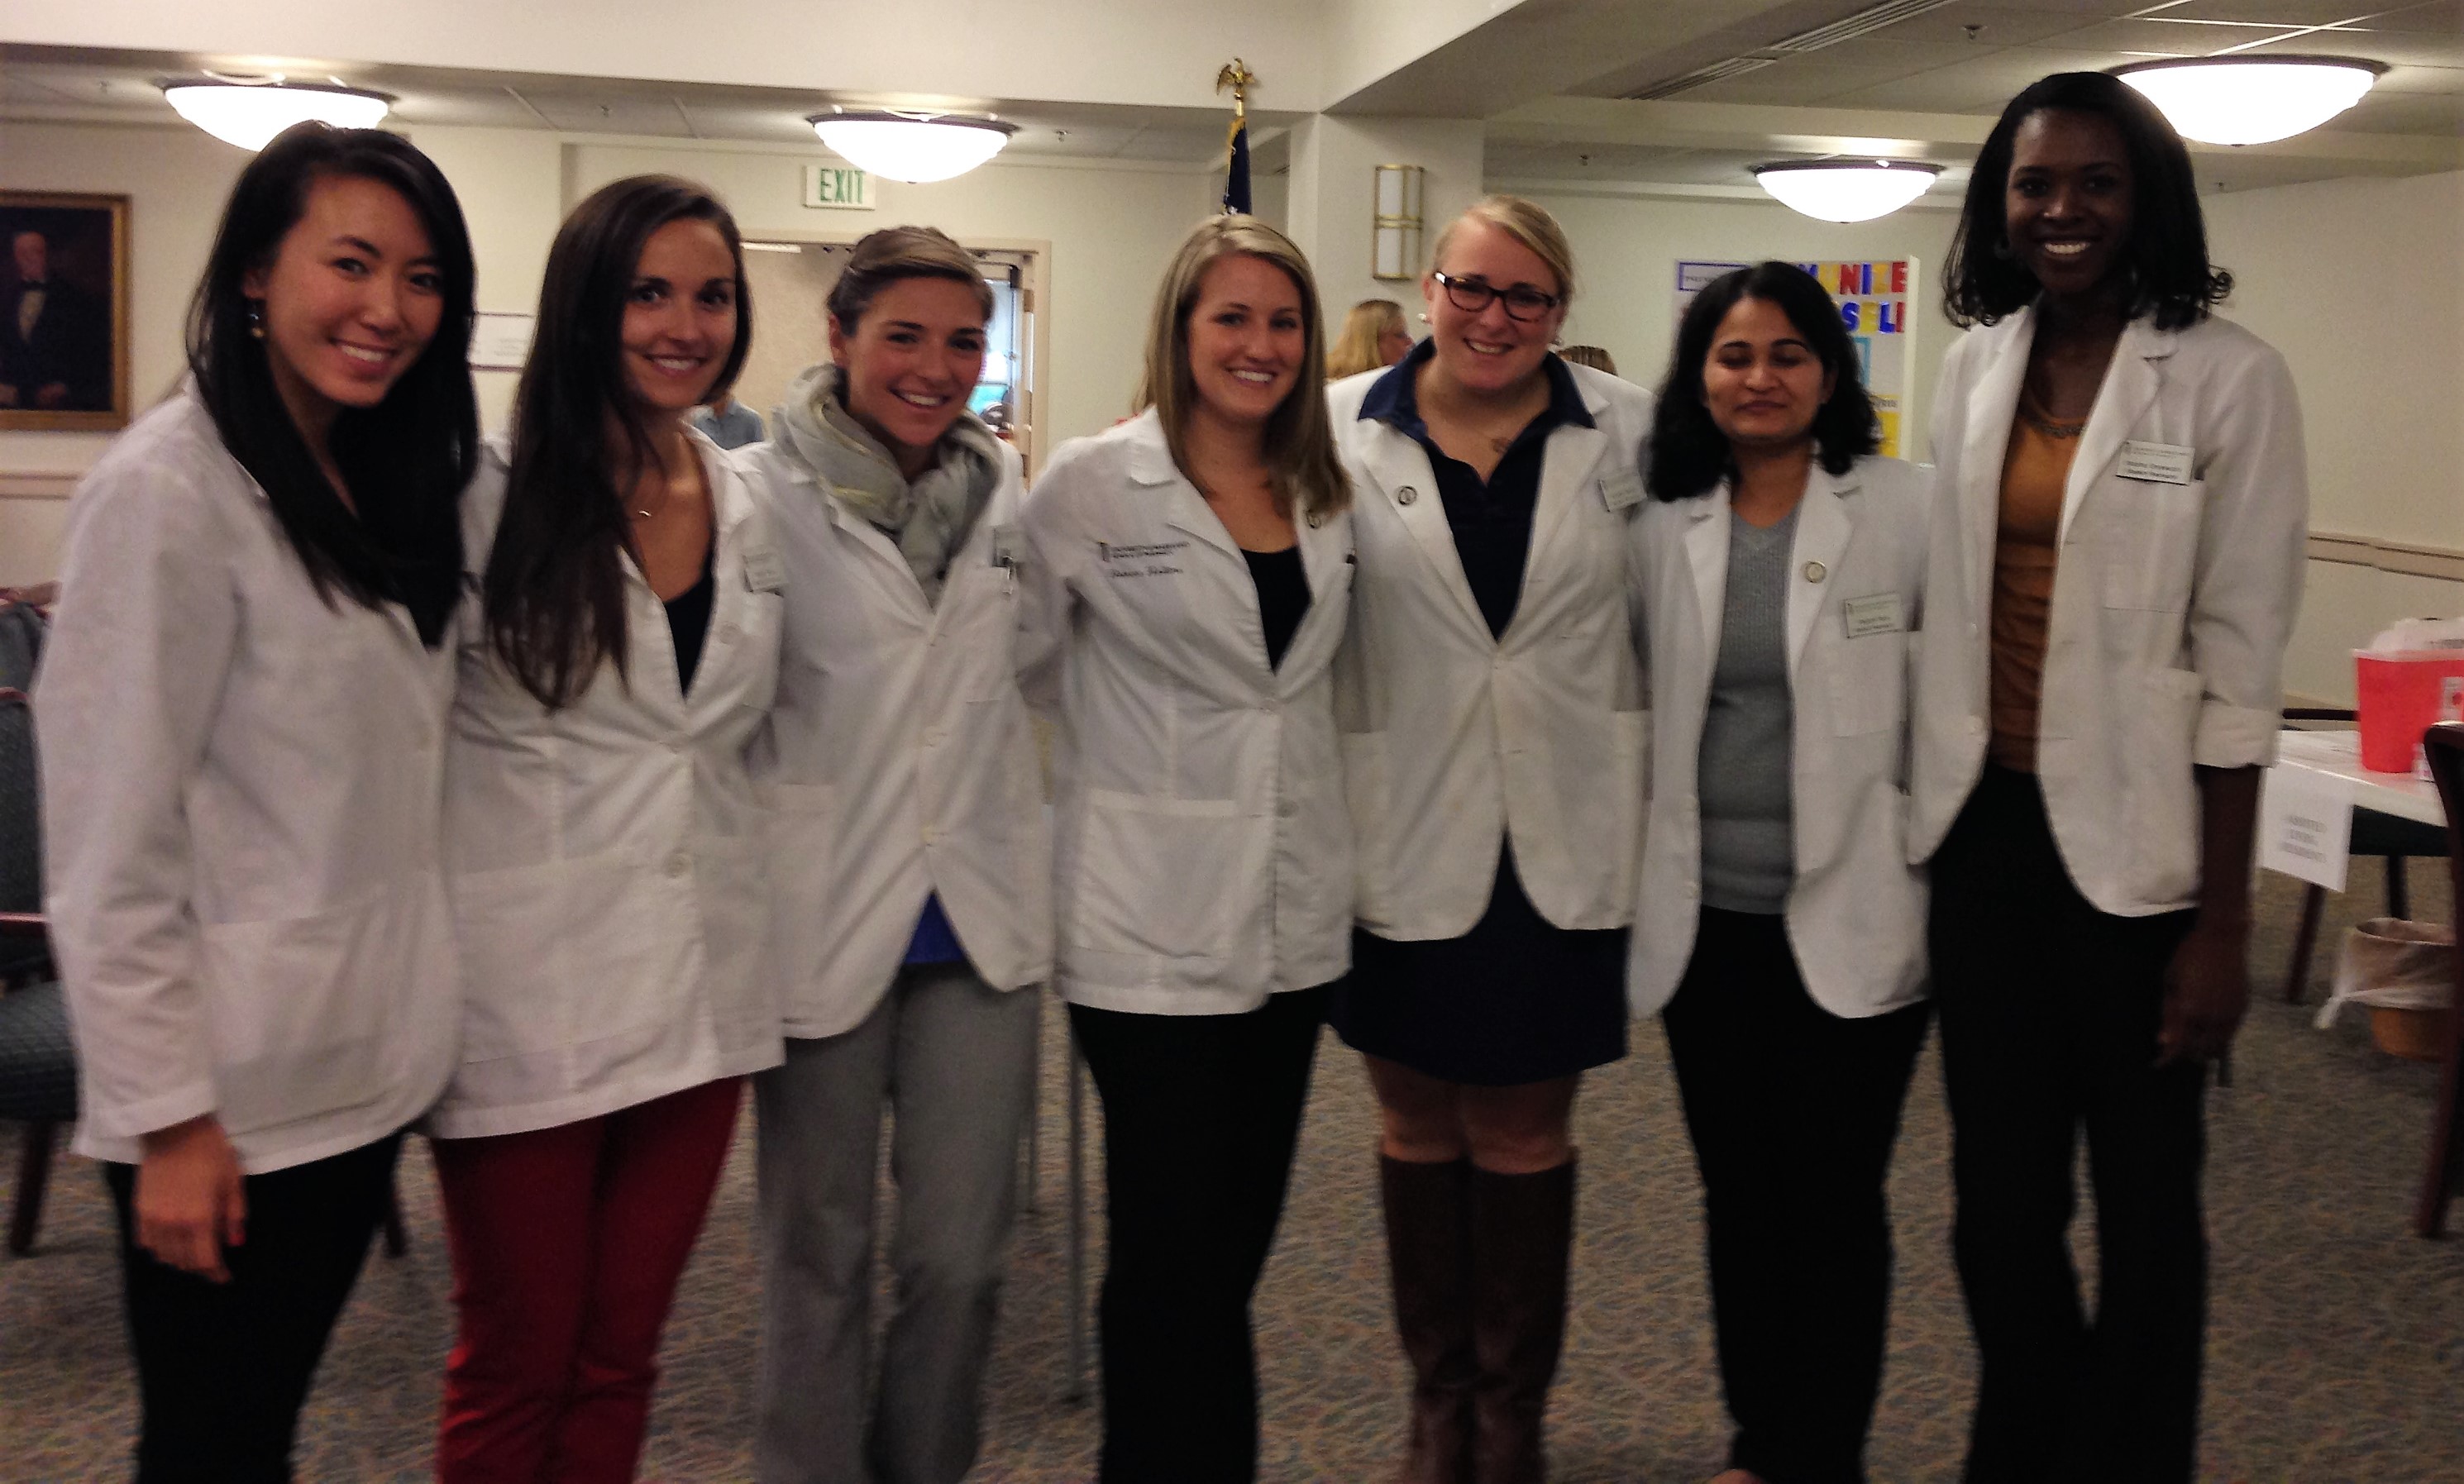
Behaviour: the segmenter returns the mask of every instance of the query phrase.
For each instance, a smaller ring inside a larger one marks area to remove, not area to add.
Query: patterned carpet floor
[[[2237,1085],[2211,1095],[2209,1198],[2215,1270],[2201,1478],[2223,1481],[2464,1481],[2464,1238],[2418,1241],[2407,1227],[2435,1091],[2435,1069],[2374,1051],[2358,1016],[2323,1035],[2277,997],[2298,899],[2292,884],[2270,876],[2261,891],[2255,1011],[2236,1056]],[[1577,1114],[1583,1164],[1572,1330],[1550,1421],[1553,1477],[1562,1484],[1701,1484],[1722,1467],[1727,1437],[1712,1359],[1698,1223],[1699,1191],[1660,1032],[1638,1025],[1633,1057],[1588,1082]],[[1287,1215],[1258,1302],[1267,1480],[1382,1481],[1400,1433],[1403,1368],[1389,1328],[1372,1151],[1375,1113],[1355,1058],[1330,1035],[1324,1041]],[[0,1263],[0,1479],[48,1483],[124,1478],[134,1409],[102,1187],[91,1166],[64,1159],[35,1255]],[[414,1143],[400,1180],[412,1240],[405,1258],[373,1257],[333,1345],[302,1426],[301,1478],[312,1481],[412,1480],[428,1476],[442,1359],[451,1340],[448,1274],[429,1161]],[[1877,1483],[1955,1479],[1974,1379],[1967,1331],[1947,1248],[1947,1124],[1931,1048],[1914,1087],[1892,1183],[1900,1265],[1887,1380],[1868,1461]],[[1069,1391],[1065,1086],[1060,1016],[1046,1015],[1038,1204],[1015,1239],[978,1482],[1036,1484],[1090,1477],[1097,1416]],[[644,1476],[675,1481],[747,1478],[757,1298],[749,1138],[740,1141],[671,1323]],[[2356,861],[2352,894],[2331,901],[2309,998],[2316,1007],[2343,931],[2383,888],[2369,863]],[[1098,1114],[1089,1089],[1089,1279],[1101,1269]],[[2424,862],[2412,872],[2415,916],[2452,921],[2443,881]],[[3,1130],[0,1170],[15,1170],[14,1130]]]

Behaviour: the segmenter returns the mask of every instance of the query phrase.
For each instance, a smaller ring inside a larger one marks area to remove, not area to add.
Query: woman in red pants
[[[482,600],[463,643],[445,787],[448,867],[464,978],[461,1065],[431,1123],[453,1258],[459,1338],[449,1363],[437,1476],[452,1484],[630,1480],[645,1431],[658,1336],[726,1154],[746,1074],[779,1063],[782,1042],[764,971],[759,811],[741,753],[771,705],[781,622],[778,559],[745,486],[687,417],[740,368],[750,337],[737,232],[723,207],[699,186],[646,176],[605,186],[568,217],[552,249],[509,447],[495,448],[466,501],[466,539]]]

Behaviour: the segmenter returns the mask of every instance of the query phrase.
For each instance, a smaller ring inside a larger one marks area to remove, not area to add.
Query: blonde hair
[[[875,297],[891,283],[904,279],[923,277],[940,278],[970,285],[984,319],[989,321],[995,311],[995,299],[974,256],[953,239],[934,227],[900,226],[869,232],[854,244],[849,261],[827,295],[826,310],[843,331],[851,335]]]
[[[1407,332],[1402,307],[1393,299],[1374,298],[1354,304],[1328,354],[1327,378],[1331,382],[1368,371],[1382,369],[1387,364],[1380,347],[1383,338],[1390,333]]]
[[[1559,358],[1568,363],[1595,369],[1611,375],[1617,374],[1615,360],[1610,352],[1602,347],[1591,345],[1566,346],[1558,352]]]
[[[1298,290],[1305,338],[1296,384],[1266,421],[1264,448],[1277,500],[1287,509],[1314,514],[1342,510],[1350,501],[1350,486],[1334,447],[1324,394],[1325,328],[1313,278],[1303,252],[1280,232],[1250,216],[1226,214],[1208,218],[1191,231],[1169,265],[1155,301],[1142,381],[1133,400],[1132,412],[1156,409],[1175,463],[1185,475],[1191,470],[1183,432],[1199,397],[1189,364],[1187,325],[1207,269],[1221,259],[1237,253],[1256,257],[1282,269]]]
[[[1546,208],[1526,198],[1497,193],[1481,199],[1451,222],[1439,233],[1430,260],[1433,269],[1442,264],[1447,249],[1465,223],[1477,220],[1499,229],[1539,257],[1556,279],[1560,309],[1571,305],[1576,292],[1573,251],[1560,225]]]

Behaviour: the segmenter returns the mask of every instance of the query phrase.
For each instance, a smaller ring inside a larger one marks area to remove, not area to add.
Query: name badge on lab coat
[[[783,591],[784,576],[783,562],[775,550],[764,544],[747,547],[743,556],[746,582],[749,589],[756,592],[779,593]]]
[[[994,526],[988,534],[988,563],[994,567],[1013,569],[1019,564],[1023,554],[1023,543],[1021,528],[1017,523]]]
[[[1619,513],[1640,503],[1644,493],[1643,481],[1638,472],[1624,471],[1599,481],[1598,488],[1605,509],[1612,513]]]
[[[2118,472],[2122,477],[2138,481],[2186,486],[2191,480],[2195,450],[2190,447],[2134,440],[2123,443]]]
[[[1899,594],[1883,593],[1846,600],[1842,605],[1845,637],[1851,640],[1874,634],[1899,632],[1903,628]]]

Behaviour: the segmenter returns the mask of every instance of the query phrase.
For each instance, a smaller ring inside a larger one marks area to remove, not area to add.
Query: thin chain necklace
[[[2087,420],[2069,421],[2056,420],[2042,409],[2033,387],[2024,386],[2018,408],[2019,416],[2032,427],[2044,436],[2058,440],[2077,439],[2083,432]]]

